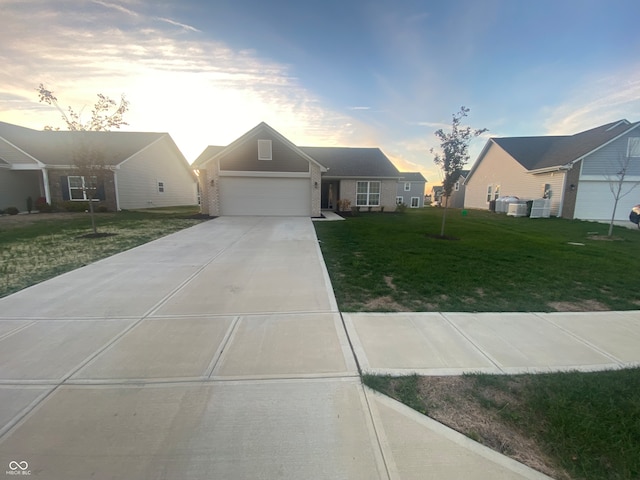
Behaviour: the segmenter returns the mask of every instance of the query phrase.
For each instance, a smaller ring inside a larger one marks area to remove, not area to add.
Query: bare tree
[[[434,156],[434,163],[442,169],[444,175],[443,186],[443,195],[445,198],[445,207],[443,213],[441,229],[440,235],[444,237],[446,216],[449,198],[455,184],[460,178],[461,172],[469,159],[468,146],[472,139],[487,131],[487,128],[479,129],[473,129],[469,126],[461,127],[461,120],[468,115],[469,109],[463,106],[461,106],[460,111],[452,115],[452,127],[450,132],[446,132],[442,129],[437,130],[435,134],[440,141],[440,151],[436,151],[433,147],[430,151]]]
[[[41,83],[37,89],[39,96],[39,101],[55,107],[60,113],[63,121],[70,131],[81,132],[105,132],[128,124],[122,118],[129,108],[129,103],[122,94],[119,104],[105,95],[98,94],[98,101],[94,104],[90,117],[86,122],[82,122],[82,109],[79,113],[70,107],[65,110],[61,108],[54,93]],[[96,145],[92,145],[88,140],[80,137],[76,146],[72,160],[78,174],[77,176],[79,184],[75,185],[76,191],[83,191],[83,197],[88,200],[93,233],[98,234],[94,215],[94,200],[100,188],[113,174],[112,168],[107,164],[104,152],[100,151]],[[60,130],[51,126],[45,126],[45,130]]]
[[[618,153],[618,159],[617,172],[613,175],[606,175],[609,182],[609,187],[614,199],[614,204],[608,231],[608,236],[611,237],[613,232],[614,221],[619,201],[633,191],[640,183],[640,182],[626,182],[627,189],[625,186],[625,179],[629,173],[629,169],[631,165],[631,152],[629,147],[626,154]]]

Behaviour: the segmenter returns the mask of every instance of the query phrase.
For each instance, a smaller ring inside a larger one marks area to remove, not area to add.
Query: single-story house
[[[623,192],[628,192],[640,179],[640,122],[632,123],[623,119],[572,135],[552,136],[490,138],[465,179],[466,189],[464,207],[469,208],[488,209],[490,201],[503,196],[515,196],[521,199],[549,198],[551,202],[551,215],[572,219],[595,220],[610,220],[613,209],[614,198],[610,188],[618,179],[618,175],[626,158],[630,160],[623,184]],[[616,216],[616,220],[627,220],[630,209],[640,202],[640,188],[619,201]]]
[[[212,216],[227,215],[320,216],[322,209],[337,210],[339,200],[349,201],[351,207],[390,211],[394,211],[397,183],[402,176],[388,158],[377,148],[313,147],[298,147],[266,123],[262,122],[226,147],[208,146],[192,165],[199,178],[201,195],[201,211]]]
[[[396,200],[396,204],[403,204],[411,208],[420,208],[424,207],[425,189],[425,185],[427,181],[421,173],[417,172],[401,172],[402,177],[397,187]]]
[[[197,204],[197,181],[187,161],[168,133],[69,131],[39,131],[0,121],[0,208],[15,207],[22,211],[26,210],[26,198],[31,197],[33,201],[40,197],[44,198],[49,204],[67,201],[87,201],[86,184],[92,180],[79,175],[77,164],[79,159],[88,152],[101,158],[100,179],[95,198],[110,210],[114,210]]]

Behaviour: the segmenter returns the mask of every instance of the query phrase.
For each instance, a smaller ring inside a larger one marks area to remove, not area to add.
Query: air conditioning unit
[[[526,203],[520,202],[516,203],[509,203],[507,215],[517,217],[523,217],[527,216],[527,207]]]

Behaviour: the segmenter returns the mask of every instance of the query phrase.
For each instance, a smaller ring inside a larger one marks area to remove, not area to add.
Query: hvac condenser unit
[[[527,207],[526,203],[522,202],[515,203],[509,203],[507,215],[517,217],[523,217],[527,216]]]

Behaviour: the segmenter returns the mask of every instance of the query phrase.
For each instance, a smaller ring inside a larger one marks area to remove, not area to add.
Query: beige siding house
[[[586,220],[608,220],[613,212],[613,197],[610,191],[610,186],[620,168],[620,160],[630,156],[630,166],[624,187],[628,192],[640,178],[640,152],[629,145],[636,145],[636,138],[640,138],[640,122],[630,123],[625,119],[572,135],[559,136],[493,138],[488,141],[466,179],[465,208],[489,209],[490,201],[503,196],[515,196],[524,200],[547,198],[551,199],[551,215]],[[616,219],[625,221],[632,206],[640,202],[640,196],[631,194],[626,197],[617,210]]]
[[[26,210],[26,198],[30,196],[34,200],[41,198],[51,205],[66,202],[87,202],[87,196],[83,189],[90,180],[79,174],[76,160],[89,152],[104,166],[100,172],[95,199],[97,204],[113,210],[197,204],[197,186],[196,179],[188,163],[171,138],[167,133],[117,132],[40,131],[0,122],[0,208],[14,206],[20,210]]]
[[[225,215],[286,215],[320,217],[322,209],[337,210],[339,200],[348,200],[353,208],[391,211],[395,210],[395,198],[398,179],[402,176],[385,155],[377,148],[309,147],[298,147],[267,124],[263,122],[226,147],[208,146],[192,165],[199,179],[201,195],[201,211],[212,216]]]

